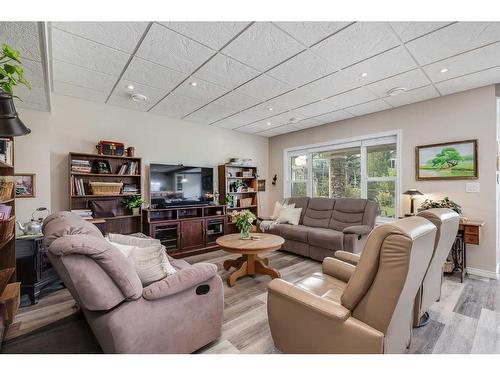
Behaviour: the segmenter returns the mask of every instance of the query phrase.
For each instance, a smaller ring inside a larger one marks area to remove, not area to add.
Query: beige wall
[[[401,159],[401,187],[403,191],[409,188],[415,188],[429,195],[434,199],[448,196],[462,205],[464,216],[487,221],[482,233],[480,246],[470,245],[468,249],[468,267],[496,273],[496,166],[495,162],[496,148],[496,102],[494,85],[482,88],[351,119],[270,138],[269,176],[278,175],[278,183],[269,190],[269,204],[283,197],[283,150],[287,148],[393,130],[400,129],[402,134],[401,145],[402,152]],[[414,156],[415,146],[419,145],[459,140],[478,139],[479,151],[479,171],[480,193],[465,193],[466,181],[415,181]],[[409,203],[406,197],[400,201],[403,212],[408,211]]]
[[[111,140],[122,141],[128,146],[135,146],[136,155],[143,158],[144,172],[145,177],[147,173],[146,166],[153,162],[204,166],[213,167],[225,162],[231,157],[239,157],[252,158],[256,163],[261,178],[267,178],[268,154],[268,138],[243,134],[210,126],[203,126],[160,116],[53,94],[52,101],[52,110],[50,114],[36,111],[20,110],[21,117],[32,130],[32,135],[16,138],[16,170],[26,172],[37,173],[37,199],[17,199],[18,217],[22,220],[28,219],[34,208],[44,205],[50,206],[52,211],[68,209],[68,153],[72,151],[93,153],[98,140]],[[260,198],[262,207],[268,207],[265,193],[261,193]],[[142,183],[148,185],[146,177]]]

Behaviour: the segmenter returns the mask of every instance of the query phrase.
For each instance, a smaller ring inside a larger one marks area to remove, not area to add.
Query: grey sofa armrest
[[[367,234],[371,232],[373,228],[371,226],[367,225],[353,225],[355,226],[351,226],[344,228],[343,233],[346,234],[350,234],[363,235]]]
[[[175,294],[199,284],[208,280],[217,274],[217,265],[206,263],[198,263],[189,267],[183,268],[174,274],[155,282],[144,288],[143,293],[143,297],[148,300],[155,300]]]
[[[330,257],[326,257],[323,261],[322,266],[323,273],[324,273],[347,283],[354,272],[356,267],[349,263]]]

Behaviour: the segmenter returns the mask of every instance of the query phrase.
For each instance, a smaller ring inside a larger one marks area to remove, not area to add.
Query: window
[[[396,218],[398,211],[398,168],[397,135],[378,137],[369,137],[354,141],[325,144],[318,146],[307,146],[299,150],[286,151],[288,176],[285,183],[287,195],[294,197],[306,196],[334,198],[339,197],[366,198],[379,202],[379,217],[384,218]]]

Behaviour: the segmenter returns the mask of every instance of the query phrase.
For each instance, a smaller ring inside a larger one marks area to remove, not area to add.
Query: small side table
[[[17,281],[21,282],[21,294],[28,294],[31,304],[36,304],[41,291],[44,287],[58,280],[59,276],[50,263],[43,244],[43,235],[36,236],[20,236],[16,238],[16,263]]]
[[[486,224],[482,221],[474,220],[465,220],[461,219],[460,222],[458,231],[450,253],[454,266],[453,270],[448,274],[452,274],[455,272],[460,272],[460,278],[462,283],[466,272],[466,256],[467,244],[480,245],[480,228]]]

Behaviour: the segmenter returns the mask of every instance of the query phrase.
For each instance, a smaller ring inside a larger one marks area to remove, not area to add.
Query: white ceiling
[[[264,136],[273,136],[396,107],[490,84],[500,83],[500,22],[51,22],[52,89],[55,93],[72,96],[224,128]],[[25,65],[35,89],[28,93],[24,105],[46,110],[48,99],[44,94],[44,84],[36,24],[2,22],[0,26],[0,37],[21,51],[26,60]],[[149,98],[145,103],[134,103],[130,98],[131,93],[141,93]],[[386,93],[394,87],[405,87],[407,92],[397,96],[390,96]],[[133,84],[134,90],[126,89]]]

